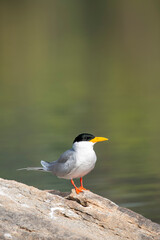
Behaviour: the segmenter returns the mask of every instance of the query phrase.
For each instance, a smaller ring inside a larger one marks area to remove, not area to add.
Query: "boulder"
[[[160,240],[160,225],[155,223],[132,211],[125,208],[120,207],[109,200],[93,193],[89,191],[85,191],[77,195],[73,189],[71,193],[63,193],[56,191],[43,191],[35,188],[15,181],[0,179],[0,239],[25,240],[35,239],[54,240],[66,239],[73,240],[122,240]]]

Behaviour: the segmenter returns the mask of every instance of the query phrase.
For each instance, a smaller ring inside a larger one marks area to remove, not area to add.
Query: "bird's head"
[[[107,141],[108,139],[109,138],[99,137],[95,137],[94,135],[86,133],[83,133],[79,135],[74,139],[73,144],[76,144],[86,146],[84,145],[89,146],[89,145],[92,146],[96,143],[98,142]]]

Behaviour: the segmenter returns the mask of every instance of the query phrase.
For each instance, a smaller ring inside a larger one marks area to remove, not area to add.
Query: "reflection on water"
[[[159,157],[160,153],[159,143],[160,139],[159,83],[160,73],[159,65],[160,55],[159,51],[160,33],[160,15],[155,4],[148,1],[148,5],[144,4],[142,9],[140,3],[132,3],[132,7],[126,1],[114,4],[109,1],[99,3],[91,8],[89,2],[79,3],[75,2],[47,1],[23,2],[1,2],[0,13],[1,23],[0,90],[0,116],[1,120],[0,129],[1,134],[0,171],[0,177],[12,179],[43,189],[58,189],[62,191],[70,191],[72,186],[69,181],[57,178],[48,173],[23,171],[18,173],[16,169],[29,166],[39,166],[41,159],[48,161],[56,160],[62,152],[71,147],[73,139],[81,132],[88,132],[98,136],[108,137],[110,141],[96,144],[95,148],[98,158],[96,168],[88,175],[84,179],[85,186],[94,192],[106,197],[121,205],[134,210],[155,221],[160,223],[160,177],[159,173],[160,165]]]

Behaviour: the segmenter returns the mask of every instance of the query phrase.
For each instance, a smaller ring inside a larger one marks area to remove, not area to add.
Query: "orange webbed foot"
[[[79,188],[77,187],[76,186],[74,183],[73,179],[71,179],[71,182],[74,187],[77,194],[79,194],[79,193],[87,190],[88,191],[90,190],[86,189],[83,187],[82,178],[80,178],[80,182],[81,186]]]
[[[90,191],[82,186],[81,186],[78,188],[82,191],[86,191],[84,190],[88,191]]]
[[[75,189],[77,194],[79,194],[81,192],[86,191],[90,191],[90,190],[83,188],[85,187],[80,186],[80,187]]]
[[[83,190],[79,188],[75,188],[76,193],[79,194],[81,192],[83,192]]]

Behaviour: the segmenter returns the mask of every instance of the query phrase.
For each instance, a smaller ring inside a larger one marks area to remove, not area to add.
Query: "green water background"
[[[71,147],[73,139],[80,133],[88,132],[98,136],[108,137],[110,141],[98,144],[94,147],[98,157],[96,168],[84,178],[84,185],[92,191],[108,198],[120,205],[127,207],[155,221],[160,223],[160,85],[160,1],[154,1],[86,1],[65,0],[45,1],[19,1],[0,1],[0,146],[0,177],[16,180],[43,189],[57,189],[61,191],[70,191],[71,185],[69,181],[57,178],[51,174],[35,172],[17,172],[15,169],[30,166],[39,166],[41,159],[48,161],[56,160],[62,152]]]

